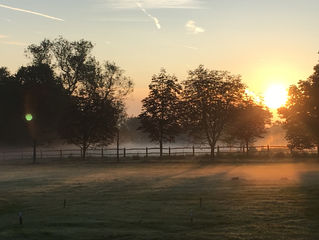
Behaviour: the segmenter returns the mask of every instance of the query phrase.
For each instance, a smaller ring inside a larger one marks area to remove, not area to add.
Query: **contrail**
[[[154,22],[157,28],[160,29],[161,29],[161,26],[159,21],[158,18],[155,17],[150,14],[143,8],[141,3],[137,2],[136,1],[136,5],[144,12],[146,16],[150,17]]]
[[[24,12],[27,13],[40,16],[51,19],[59,21],[64,21],[63,19],[54,17],[40,13],[28,10],[17,8],[16,8],[9,6],[1,4],[0,3],[0,7],[16,11]]]

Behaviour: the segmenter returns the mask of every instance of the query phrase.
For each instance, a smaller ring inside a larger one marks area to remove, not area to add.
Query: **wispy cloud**
[[[0,33],[0,39],[4,39],[9,37],[5,35],[1,35]]]
[[[201,27],[196,26],[196,22],[192,20],[189,20],[185,25],[186,30],[190,33],[192,34],[196,34],[205,32],[205,29]]]
[[[17,8],[2,4],[0,4],[0,8],[4,8],[9,9],[15,11],[17,11],[31,14],[36,15],[47,18],[54,20],[60,21],[64,21],[63,19],[51,16],[37,12],[32,11],[24,9]]]
[[[141,0],[139,1],[146,9],[155,8],[191,8],[189,9],[196,8],[200,8],[201,6],[201,0]],[[116,8],[134,8],[135,6],[135,0],[108,0],[108,3],[112,6]]]
[[[138,7],[139,8],[140,8],[143,13],[144,11],[144,14],[153,20],[157,28],[157,29],[161,29],[161,26],[159,21],[158,18],[155,17],[148,13],[145,8],[143,8],[142,4],[140,2],[136,2],[136,4]]]
[[[198,50],[198,48],[196,47],[185,45],[183,45],[183,47],[189,49],[194,50]]]
[[[19,46],[27,46],[27,43],[20,42],[14,41],[0,41],[0,44],[12,45]]]

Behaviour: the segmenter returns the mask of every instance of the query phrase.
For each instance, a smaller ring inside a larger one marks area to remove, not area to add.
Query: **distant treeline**
[[[133,142],[148,139],[159,143],[161,155],[164,142],[174,142],[177,136],[188,142],[208,144],[211,148],[211,157],[214,158],[216,143],[221,141],[229,145],[239,144],[249,149],[249,145],[264,136],[271,123],[272,114],[263,103],[254,99],[246,92],[247,88],[238,75],[233,75],[226,71],[209,70],[202,65],[188,72],[188,77],[180,83],[174,75],[168,74],[164,68],[152,77],[148,96],[142,100],[143,105],[141,114],[136,118],[127,118],[124,103],[126,96],[133,91],[133,83],[116,64],[108,61],[100,64],[92,54],[93,44],[87,40],[69,41],[61,37],[53,40],[44,39],[39,45],[30,45],[25,52],[31,61],[29,65],[20,67],[16,73],[12,74],[4,67],[0,68],[0,106],[1,110],[0,127],[0,143],[8,145],[24,144],[32,141],[40,143],[61,141],[81,146],[84,158],[87,148],[94,146],[107,146],[116,139],[118,143],[121,138],[129,139]],[[299,82],[297,86],[292,86],[289,91],[290,101],[279,111],[284,121],[283,125],[287,132],[287,139],[291,148],[311,148],[319,145],[319,65],[316,65],[314,74],[307,80]]]

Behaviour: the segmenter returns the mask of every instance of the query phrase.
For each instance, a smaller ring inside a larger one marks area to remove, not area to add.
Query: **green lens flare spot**
[[[27,114],[26,113],[25,118],[27,121],[31,121],[33,118],[32,114]]]

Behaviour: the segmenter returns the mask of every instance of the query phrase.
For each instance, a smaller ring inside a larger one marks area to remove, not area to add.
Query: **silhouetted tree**
[[[160,146],[160,156],[162,156],[163,150],[163,142],[168,141],[173,141],[175,137],[180,131],[180,127],[178,111],[179,99],[179,95],[182,89],[176,77],[172,75],[166,73],[165,69],[162,69],[159,74],[153,75],[151,83],[149,86],[149,96],[142,100],[143,105],[142,108],[142,112],[139,116],[141,121],[141,125],[140,129],[148,133],[151,140],[159,142]]]
[[[22,94],[22,104],[24,111],[20,118],[23,118],[24,114],[29,113],[33,114],[33,120],[28,125],[31,137],[38,140],[45,141],[55,140],[58,136],[59,125],[63,118],[63,113],[68,101],[68,97],[65,90],[62,85],[60,79],[57,78],[48,64],[40,64],[38,65],[33,65],[25,67],[20,67],[15,77],[21,86]]]
[[[63,87],[50,68],[47,64],[41,64],[34,66],[20,67],[15,75],[10,75],[8,71],[4,68],[0,68],[0,91],[1,123],[1,137],[0,141],[4,144],[14,145],[28,143],[32,138],[46,142],[52,140],[57,137],[58,125],[62,115],[62,110],[67,100],[67,96]],[[24,117],[27,112],[33,114],[33,120],[27,123]]]
[[[223,71],[218,71],[206,69],[203,65],[201,65],[193,71],[189,71],[188,79],[183,82],[184,86],[183,97],[183,111],[181,115],[183,119],[185,127],[194,138],[205,138],[211,148],[211,158],[214,158],[215,154],[215,147],[224,129],[225,125],[230,119],[231,114],[233,111],[241,101],[245,90],[245,86],[241,81],[240,76],[231,75],[227,72]]]
[[[60,37],[52,41],[45,38],[39,45],[33,44],[29,46],[26,51],[27,56],[31,58],[34,65],[44,64],[48,64],[55,70],[69,94],[73,94],[77,87],[83,83],[87,82],[87,80],[93,77],[89,75],[95,70],[96,62],[95,58],[91,54],[93,48],[93,44],[89,41],[84,40],[74,41],[69,41],[63,38],[64,37]]]
[[[284,127],[286,130],[286,138],[291,148],[303,149],[307,148],[311,148],[315,146],[318,148],[318,155],[319,153],[319,63],[314,68],[314,72],[307,80],[303,80],[299,81],[297,85],[292,85],[289,90],[289,99],[286,105],[278,110],[279,113],[284,120]]]
[[[85,40],[75,41],[71,42],[61,37],[52,41],[46,39],[38,45],[30,45],[27,49],[26,54],[31,57],[34,64],[39,65],[43,63],[49,64],[54,70],[68,93],[70,101],[67,112],[64,116],[63,124],[60,129],[61,134],[67,141],[79,146],[82,148],[84,157],[89,146],[100,144],[109,144],[113,138],[120,121],[125,115],[124,98],[132,91],[133,87],[132,81],[124,75],[124,71],[115,64],[111,62],[105,62],[102,66],[92,55],[93,44]]]
[[[6,67],[0,67],[0,83],[2,84],[13,78],[13,75],[12,77],[9,71]]]
[[[22,90],[19,82],[15,80],[14,76],[10,74],[6,67],[0,67],[0,107],[1,111],[0,118],[0,143],[4,145],[8,145],[20,143],[24,140],[26,140],[27,132],[23,120]]]
[[[121,69],[113,63],[106,63],[103,68],[96,64],[94,71],[91,72],[91,77],[76,89],[77,94],[71,96],[72,102],[70,109],[65,117],[64,126],[62,129],[62,136],[70,142],[81,147],[83,155],[81,155],[85,158],[87,149],[91,146],[96,145],[107,145],[112,142],[117,132],[120,119],[125,115],[124,100],[127,95],[132,91],[132,81],[124,75],[122,69]]]
[[[64,123],[61,129],[61,134],[67,141],[80,147],[82,151],[82,157],[85,158],[87,150],[89,147],[97,144],[108,145],[113,139],[116,133],[117,121],[119,113],[117,109],[110,100],[98,98],[97,96],[88,98],[73,97],[72,103],[68,110],[68,115],[64,119]]]
[[[232,114],[231,122],[228,123],[225,129],[225,134],[238,141],[245,145],[248,154],[249,148],[249,144],[255,142],[258,138],[262,138],[267,131],[267,125],[271,124],[272,115],[268,108],[262,105],[257,103],[251,99],[248,98],[243,100],[241,104],[236,108]]]

